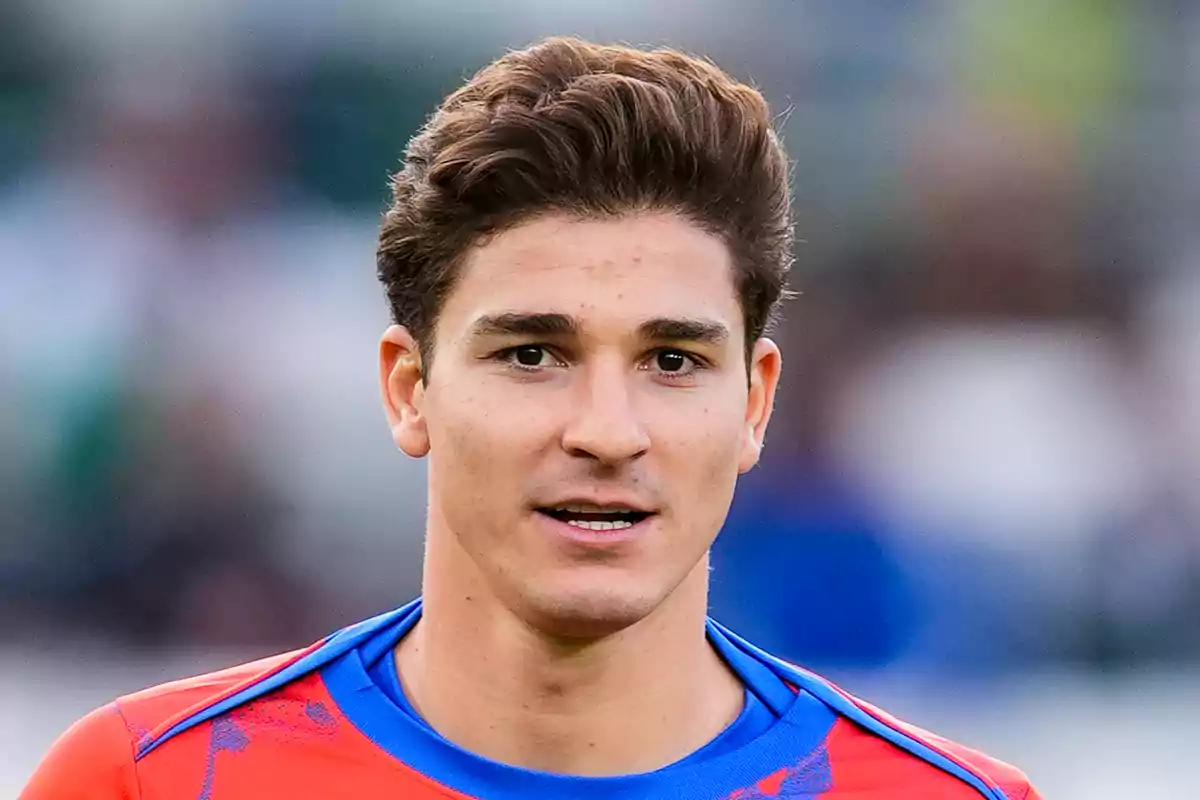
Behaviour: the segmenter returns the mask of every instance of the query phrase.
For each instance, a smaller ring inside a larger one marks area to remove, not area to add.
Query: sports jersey
[[[385,797],[425,800],[754,800],[765,798],[828,800],[1032,800],[1038,797],[1022,774],[1010,766],[906,724],[857,699],[814,674],[770,656],[710,619],[706,625],[709,642],[746,687],[749,702],[737,721],[707,745],[683,760],[647,774],[592,778],[552,774],[500,764],[461,749],[437,734],[405,699],[398,679],[393,686],[379,666],[421,616],[420,599],[399,609],[345,628],[305,649],[124,696],[81,719],[54,746],[22,794],[22,800],[152,800],[226,800]]]

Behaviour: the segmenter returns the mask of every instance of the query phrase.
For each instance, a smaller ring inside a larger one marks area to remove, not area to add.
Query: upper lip
[[[588,506],[597,507],[605,511],[631,511],[648,514],[657,513],[655,509],[644,503],[637,500],[615,497],[577,496],[571,496],[544,503],[539,503],[536,507],[540,509],[557,509],[575,506]]]

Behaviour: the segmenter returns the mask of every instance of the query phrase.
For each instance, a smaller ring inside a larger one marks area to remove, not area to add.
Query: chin
[[[663,599],[662,593],[608,586],[600,587],[574,586],[568,589],[556,591],[538,591],[526,593],[524,617],[527,623],[537,630],[554,637],[569,639],[598,639],[613,635],[645,619],[660,605]]]

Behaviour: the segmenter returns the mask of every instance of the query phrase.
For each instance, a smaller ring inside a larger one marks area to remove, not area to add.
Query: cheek
[[[696,414],[687,416],[687,424],[679,425],[681,417],[676,413],[673,440],[668,448],[675,472],[681,479],[677,488],[691,495],[685,504],[708,516],[717,513],[723,514],[727,509],[738,474],[738,458],[741,450],[743,419],[742,408],[710,406],[697,410]]]
[[[703,519],[697,521],[697,528],[708,533],[705,543],[706,548],[712,544],[725,522],[729,512],[740,473],[739,458],[741,451],[741,426],[725,423],[719,431],[714,431],[708,442],[706,471],[696,482],[702,486],[696,513],[703,515]]]
[[[720,507],[722,515],[727,511],[738,475],[738,459],[741,449],[741,433],[740,426],[725,425],[721,430],[712,431],[706,443],[707,462],[703,481],[707,486],[706,494],[711,503]]]
[[[469,391],[461,387],[449,386],[436,401],[437,413],[428,419],[431,449],[429,456],[433,501],[440,503],[447,517],[458,518],[488,514],[493,517],[496,508],[518,497],[521,477],[531,466],[528,462],[536,457],[543,432],[538,429],[539,417],[526,413],[522,404]]]

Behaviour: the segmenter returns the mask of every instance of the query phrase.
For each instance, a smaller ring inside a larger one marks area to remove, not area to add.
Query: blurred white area
[[[1145,348],[1149,391],[1143,401],[1149,409],[1154,425],[1154,440],[1180,484],[1175,488],[1200,515],[1200,243],[1196,243],[1176,270],[1164,275],[1152,285],[1143,304],[1139,330],[1141,345]]]
[[[1193,673],[1158,672],[1101,678],[1065,671],[1013,677],[999,683],[938,685],[925,681],[907,681],[902,677],[850,677],[843,682],[844,687],[907,720],[1021,766],[1048,800],[1185,800],[1193,796],[1194,779],[1190,765],[1200,728],[1195,712],[1200,706],[1200,677]],[[124,692],[240,661],[236,654],[163,654],[153,659],[133,660],[126,654],[86,647],[68,651],[0,650],[0,707],[7,711],[0,719],[0,798],[14,798],[47,747],[74,719]]]
[[[935,320],[884,348],[847,386],[834,439],[848,470],[870,487],[907,530],[972,540],[977,544],[1038,556],[1077,555],[1083,539],[1102,531],[1107,521],[1130,513],[1147,499],[1149,462],[1140,421],[1126,395],[1128,383],[1114,345],[1102,332],[1067,323],[938,324]]]

